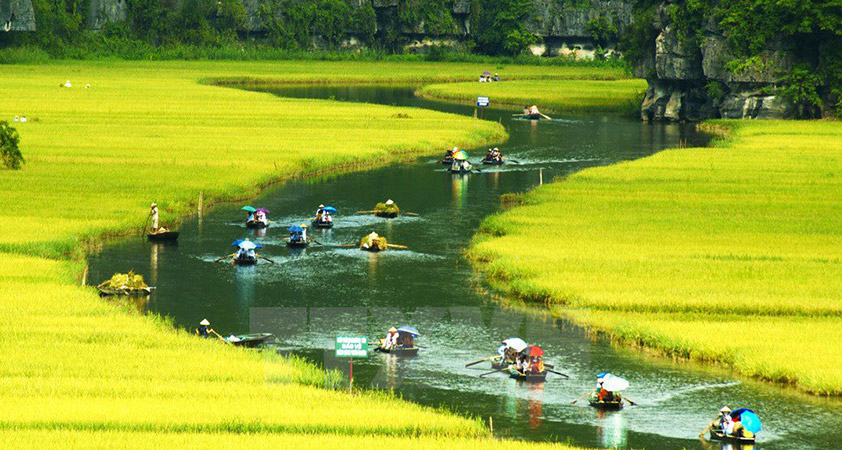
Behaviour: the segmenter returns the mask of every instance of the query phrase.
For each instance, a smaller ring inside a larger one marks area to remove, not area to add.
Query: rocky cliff
[[[35,17],[31,0],[0,0],[0,28],[3,32],[16,31],[35,31],[36,27]]]
[[[745,65],[738,71],[728,69],[728,63],[737,60],[729,51],[725,36],[711,20],[705,27],[700,45],[691,45],[680,41],[662,4],[657,11],[651,25],[654,38],[644,50],[643,58],[636,62],[635,75],[648,79],[649,86],[641,107],[641,118],[646,121],[694,121],[710,118],[784,118],[792,116],[794,112],[790,104],[774,92],[774,87],[793,65],[793,53],[784,41],[769,42],[766,51],[758,57],[756,64]]]

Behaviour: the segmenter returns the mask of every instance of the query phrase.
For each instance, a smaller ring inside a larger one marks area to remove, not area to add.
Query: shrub
[[[5,167],[15,170],[20,169],[22,165],[25,161],[18,147],[20,140],[20,136],[16,129],[12,127],[5,121],[0,121],[0,156]]]

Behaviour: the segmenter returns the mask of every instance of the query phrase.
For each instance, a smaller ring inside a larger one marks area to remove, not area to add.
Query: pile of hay
[[[108,280],[99,285],[99,287],[114,290],[139,290],[148,289],[148,285],[144,281],[143,276],[130,271],[130,272],[126,274],[116,273]]]
[[[375,233],[371,233],[371,234],[364,236],[360,242],[360,248],[364,250],[376,250],[374,251],[384,250],[388,249],[388,242],[386,238],[378,235]]]

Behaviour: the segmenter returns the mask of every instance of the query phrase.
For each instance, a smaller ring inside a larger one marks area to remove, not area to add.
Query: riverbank
[[[0,344],[6,363],[0,376],[4,412],[0,414],[0,434],[5,442],[36,446],[64,435],[54,446],[61,448],[87,448],[91,445],[156,447],[188,437],[196,441],[207,434],[231,447],[297,440],[347,447],[349,441],[361,447],[456,445],[472,448],[523,445],[492,440],[481,419],[472,420],[373,393],[352,396],[325,388],[337,384],[337,374],[322,372],[310,364],[196,339],[163,320],[130,312],[130,308],[100,300],[90,288],[79,287],[85,253],[96,250],[104,237],[136,233],[144,221],[151,200],[160,204],[164,225],[194,212],[201,192],[206,207],[221,200],[251,197],[264,185],[290,177],[340,167],[370,167],[436,153],[451,146],[470,147],[504,139],[505,131],[497,124],[419,109],[282,98],[207,84],[221,80],[283,81],[344,83],[441,81],[473,78],[483,67],[469,64],[168,62],[106,62],[3,66],[0,92],[11,101],[0,104],[0,118],[26,115],[30,122],[17,125],[26,162],[22,171],[1,171],[0,224],[5,231],[0,240],[0,304],[4,311],[0,326],[7,338]],[[564,77],[566,68],[511,67],[511,77]],[[69,78],[73,88],[58,87]],[[388,411],[389,421],[376,420]]]
[[[426,85],[416,91],[416,95],[426,98],[475,105],[478,96],[489,97],[493,107],[507,106],[519,113],[525,105],[537,104],[544,113],[582,114],[605,113],[623,115],[634,115],[638,113],[641,99],[646,88],[646,80],[636,79],[629,79],[621,72],[606,72],[594,73],[590,76],[568,81],[549,80],[509,81],[490,83],[469,82]]]
[[[518,197],[520,205],[485,220],[469,254],[499,287],[525,300],[548,305],[552,311],[623,344],[646,347],[671,356],[719,363],[747,376],[790,385],[818,395],[842,395],[842,290],[842,181],[842,126],[836,122],[804,122],[772,121],[732,122],[716,121],[714,125],[731,128],[730,136],[711,148],[670,149],[640,160],[585,170]]]

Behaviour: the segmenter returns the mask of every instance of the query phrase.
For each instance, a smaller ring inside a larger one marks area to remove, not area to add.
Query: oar
[[[418,213],[410,212],[405,212],[402,214],[409,216],[411,216],[416,217],[420,215]]]
[[[507,366],[490,372],[484,373],[479,375],[479,377],[483,377],[483,376],[492,374],[500,372],[509,368],[509,366]]]
[[[257,254],[258,257],[268,261],[269,262],[273,264],[276,264],[276,262],[271,259],[261,255]]]
[[[313,242],[319,245],[325,245],[320,242],[314,239],[312,239],[311,242]]]
[[[374,214],[377,212],[373,210],[370,211],[357,211],[356,214]]]
[[[141,237],[143,237],[148,225],[148,223],[151,217],[151,213],[147,215],[146,221],[141,232]]]
[[[560,372],[556,371],[551,369],[545,368],[546,371],[557,375],[562,376],[569,379],[569,376]]]
[[[585,393],[572,402],[571,404],[574,405],[580,400],[586,397],[591,394],[591,391],[589,391]]]
[[[624,396],[622,396],[623,399],[627,401],[630,405],[635,406],[637,406],[637,403],[629,399]]]
[[[406,249],[410,248],[408,246],[400,245],[396,244],[388,243],[388,247],[390,248],[401,249]]]
[[[355,247],[359,246],[359,244],[353,243],[351,244],[344,244],[339,247],[343,248]]]
[[[518,165],[522,164],[519,160],[509,159],[507,160],[510,161]]]
[[[699,434],[699,438],[703,438],[706,433],[711,429],[712,423],[711,423]]]
[[[475,171],[481,173],[482,173],[482,170],[478,168],[473,168],[470,170]]]
[[[548,120],[552,120],[552,118],[544,114],[539,112],[539,116],[540,115],[546,119]]]
[[[499,355],[496,355],[491,357],[479,360],[466,364],[465,367],[470,367],[477,364],[494,359],[496,359],[500,357]]]
[[[233,254],[226,255],[219,258],[212,262],[219,262],[224,259],[227,258],[231,257],[235,255],[235,253],[231,253]]]
[[[234,345],[229,341],[228,341],[220,335],[214,330],[211,330],[211,332],[225,342],[230,345]]]

